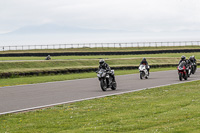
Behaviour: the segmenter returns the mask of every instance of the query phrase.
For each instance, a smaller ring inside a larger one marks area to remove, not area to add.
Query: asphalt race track
[[[143,89],[149,88],[166,85],[187,82],[185,81],[179,81],[178,77],[177,70],[171,71],[151,72],[149,79],[145,79],[141,80],[139,77],[139,73],[135,74],[116,76],[117,86],[117,90],[112,90],[110,89],[105,92],[101,91],[100,84],[97,78],[93,78],[74,80],[63,81],[44,83],[28,85],[15,86],[7,87],[0,87],[0,114],[4,114],[32,109],[51,106],[55,105],[60,104],[90,99],[107,96],[109,95],[118,94],[135,91]],[[195,74],[190,77],[187,81],[200,80],[200,73],[198,70]]]

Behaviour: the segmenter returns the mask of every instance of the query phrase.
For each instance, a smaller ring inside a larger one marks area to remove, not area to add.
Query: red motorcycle
[[[188,76],[186,68],[186,62],[181,62],[178,67],[177,69],[178,69],[179,80],[182,81],[183,77],[186,81],[188,77]]]

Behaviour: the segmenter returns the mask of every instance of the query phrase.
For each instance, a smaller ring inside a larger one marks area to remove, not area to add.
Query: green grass
[[[190,56],[195,55],[196,58],[199,59],[200,59],[200,52],[197,52],[193,53],[176,53],[154,54],[150,54],[134,55],[105,55],[89,56],[52,56],[52,60],[72,60],[89,59],[102,59],[100,58],[109,59],[116,59],[120,58],[118,59],[127,58],[137,58],[142,59],[144,57],[168,57],[179,58],[183,55],[184,55],[189,58]],[[0,57],[0,61],[11,60],[15,61],[18,60],[32,60],[30,61],[37,60],[35,61],[39,60],[43,60],[46,58],[44,57],[36,57],[32,56],[30,57]]]
[[[68,74],[57,75],[39,76],[31,76],[27,77],[9,78],[5,78],[0,80],[0,87],[6,86],[21,85],[30,84],[39,83],[50,82],[61,81],[68,80],[79,79],[88,78],[92,78],[96,77],[96,73],[94,72],[89,72],[87,73]],[[122,75],[138,73],[138,70],[116,70],[115,73],[115,75]],[[151,72],[159,71],[174,70],[177,68],[170,67],[168,68],[161,68],[151,69]]]
[[[170,132],[189,132],[196,133],[200,132],[200,90],[199,92],[200,85],[200,81],[191,82],[182,84],[156,88],[120,95],[78,102],[70,104],[61,105],[23,113],[0,115],[0,132],[18,132],[23,133],[42,132],[40,133],[49,132],[57,132],[61,133],[68,132],[72,132],[76,133],[83,132],[130,132],[139,133]]]
[[[100,52],[104,52],[119,51],[139,51],[156,50],[166,50],[183,49],[199,49],[200,47],[200,46],[194,46],[190,45],[192,46],[171,46],[155,47],[134,47],[118,48],[112,48],[114,47],[106,48],[87,48],[89,47],[83,48],[75,48],[59,49],[44,49],[28,50],[16,50],[0,52],[0,54],[9,53],[46,53],[63,52],[98,52],[96,51]]]
[[[59,61],[61,60],[52,61],[54,60],[48,61],[28,61],[10,62],[0,62],[0,73],[5,72],[28,72],[33,71],[31,72],[38,71],[45,71],[56,70],[74,68],[88,68],[93,67],[98,68],[99,63],[97,62],[100,60],[93,60],[87,59],[89,60],[65,60]],[[119,66],[138,66],[141,61],[141,58],[128,58],[122,59],[124,58],[120,59],[107,59],[106,61],[109,65],[110,67]],[[148,58],[148,61],[150,65],[157,64],[175,64],[180,60],[177,58],[163,58],[157,57],[159,58]]]

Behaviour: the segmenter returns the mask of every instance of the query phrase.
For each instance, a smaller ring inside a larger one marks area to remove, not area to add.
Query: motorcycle
[[[147,66],[142,64],[139,66],[140,78],[141,79],[145,78],[148,79],[149,75],[148,71],[146,67]],[[148,68],[150,68],[149,65]]]
[[[109,72],[103,69],[101,69],[97,72],[97,76],[100,82],[101,89],[104,91],[108,90],[107,89],[107,88],[111,88],[112,90],[116,90],[117,86],[116,82],[114,78],[114,70],[112,70]]]
[[[186,64],[187,63],[183,62],[182,63],[181,62],[177,68],[178,70],[179,80],[182,81],[183,77],[186,81],[188,77],[186,68]]]
[[[189,78],[192,72],[192,65],[188,65],[186,69],[186,71]]]
[[[191,72],[193,75],[196,71],[196,67],[197,67],[196,63],[192,63],[191,69],[192,68]]]

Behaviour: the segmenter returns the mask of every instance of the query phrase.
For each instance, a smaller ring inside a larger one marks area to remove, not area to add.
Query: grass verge
[[[137,133],[152,132],[200,132],[200,93],[199,89],[200,87],[200,80],[192,82],[156,88],[120,95],[84,101],[68,104],[56,106],[24,113],[1,115],[0,118],[0,132],[18,132],[22,133],[35,132],[133,132]]]
[[[58,70],[80,68],[89,68],[93,67],[98,68],[99,63],[98,60],[68,60],[64,61],[39,61],[35,62],[31,61],[17,62],[0,62],[0,73],[6,73],[10,72],[14,73],[21,72],[21,73],[26,72],[48,71],[54,70]],[[109,65],[111,68],[115,66],[138,66],[141,61],[141,59],[137,58],[136,59],[128,58],[126,59],[110,59],[105,61],[109,64]],[[179,59],[177,58],[166,58],[159,57],[155,58],[148,58],[148,61],[150,65],[165,64],[173,64],[178,63]]]
[[[148,58],[155,57],[155,58],[157,57],[174,58],[179,58],[179,60],[181,56],[184,55],[189,58],[190,56],[195,55],[196,58],[199,59],[200,59],[200,52],[193,52],[191,53],[172,53],[156,54],[150,54],[134,55],[102,55],[90,56],[92,55],[88,56],[52,56],[52,60],[54,61],[55,60],[72,60],[89,59],[102,59],[100,58],[109,59],[116,59],[133,58],[137,58],[142,59],[144,57]],[[35,61],[39,60],[44,61],[45,57],[38,57],[33,56],[29,57],[0,57],[0,61],[7,61],[11,60],[13,61],[22,60],[20,61],[26,60]]]
[[[68,80],[79,79],[88,78],[92,78],[96,77],[96,73],[92,72],[87,72],[89,73],[85,73],[67,74],[57,75],[39,76],[26,77],[10,78],[5,78],[0,80],[0,87],[6,86],[21,85],[29,84],[40,83],[48,82],[61,81]],[[129,74],[138,73],[138,70],[116,70],[115,73],[115,75],[124,75]],[[158,71],[160,71],[173,70],[177,68],[171,67],[167,68],[159,68],[151,69],[151,72]]]

